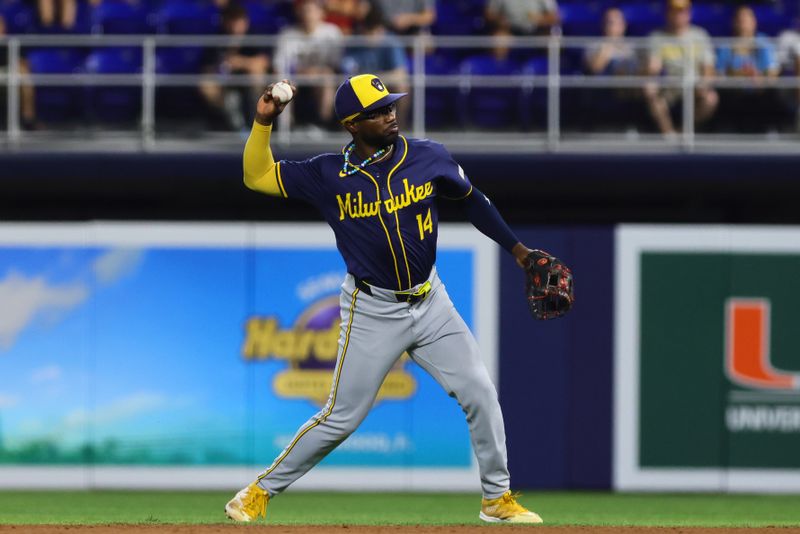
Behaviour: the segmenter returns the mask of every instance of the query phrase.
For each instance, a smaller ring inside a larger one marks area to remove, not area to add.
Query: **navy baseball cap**
[[[350,78],[340,85],[335,95],[335,113],[340,122],[350,121],[360,114],[384,107],[407,95],[407,93],[390,93],[378,77],[371,74],[364,74]]]

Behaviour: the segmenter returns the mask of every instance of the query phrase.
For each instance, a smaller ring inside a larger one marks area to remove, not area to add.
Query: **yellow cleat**
[[[261,488],[255,482],[241,490],[226,504],[225,509],[226,516],[231,519],[238,522],[249,522],[257,520],[259,517],[266,518],[266,508],[269,500],[269,496],[267,492]]]
[[[483,499],[481,510],[479,516],[481,520],[488,522],[517,523],[543,523],[542,518],[537,514],[528,510],[519,504],[516,500],[519,494],[513,494],[508,491],[498,499]]]

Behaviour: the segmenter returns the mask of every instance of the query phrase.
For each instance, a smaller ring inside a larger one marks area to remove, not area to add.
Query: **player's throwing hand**
[[[266,126],[271,125],[274,120],[284,109],[289,102],[281,102],[280,99],[272,94],[272,89],[277,84],[270,84],[264,91],[257,103],[256,115],[255,119],[258,123]],[[288,80],[284,79],[282,82],[289,84],[292,90],[292,94],[296,94],[297,88]]]

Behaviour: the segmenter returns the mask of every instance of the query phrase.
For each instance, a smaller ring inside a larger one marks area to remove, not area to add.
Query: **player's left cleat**
[[[268,493],[254,482],[245,488],[241,490],[226,504],[225,509],[226,516],[231,519],[238,522],[251,522],[257,520],[259,517],[266,518],[266,510],[269,499]]]
[[[542,523],[543,521],[539,515],[526,509],[515,500],[518,495],[512,493],[508,491],[498,499],[483,499],[481,510],[479,516],[481,520],[488,522],[517,523]]]

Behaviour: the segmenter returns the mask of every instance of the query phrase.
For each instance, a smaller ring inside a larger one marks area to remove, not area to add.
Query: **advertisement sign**
[[[340,286],[346,273],[329,228],[319,224],[88,224],[0,225],[0,485],[87,486],[179,486],[236,487],[251,480],[280,453],[300,426],[326,403],[338,349]],[[474,489],[480,486],[463,412],[428,374],[404,355],[387,376],[373,409],[357,431],[296,485],[302,487],[413,489],[421,488]],[[496,374],[496,297],[487,287],[496,287],[495,245],[467,227],[442,225],[437,267],[457,308],[477,336],[491,373]],[[48,477],[35,475],[46,466]]]
[[[615,487],[625,490],[644,489],[761,491],[800,491],[800,356],[800,337],[797,330],[797,304],[800,300],[800,229],[780,228],[622,226],[617,233],[615,364]]]

